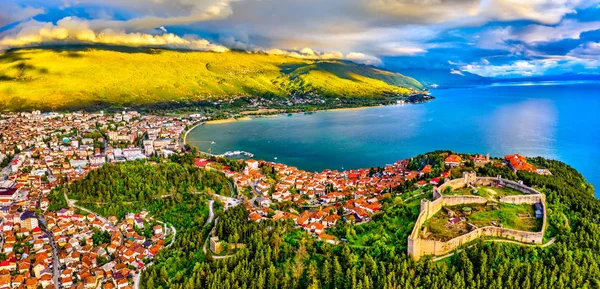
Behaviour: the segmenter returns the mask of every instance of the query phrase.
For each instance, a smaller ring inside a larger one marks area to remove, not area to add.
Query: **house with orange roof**
[[[254,222],[259,222],[262,218],[262,216],[256,212],[253,212],[249,214],[249,220],[253,221]]]
[[[515,172],[521,170],[531,172],[535,172],[536,170],[535,166],[532,165],[528,163],[526,157],[523,156],[519,154],[514,154],[512,155],[506,155],[505,158],[509,165]]]
[[[309,224],[304,228],[308,231],[307,232],[311,233],[320,234],[324,232],[325,227],[323,224],[315,222]]]
[[[312,216],[312,213],[308,211],[304,211],[306,212],[301,213],[297,220],[297,224],[301,226],[305,226],[308,225],[310,217]]]
[[[457,167],[461,165],[462,159],[460,156],[453,154],[451,154],[445,158],[445,165],[449,167]]]
[[[421,171],[422,174],[429,173],[433,172],[432,171],[432,166],[428,164],[429,165],[425,165],[423,169]]]
[[[335,236],[329,235],[325,233],[320,233],[322,234],[318,234],[318,240],[323,241],[330,244],[334,245],[338,243]]]

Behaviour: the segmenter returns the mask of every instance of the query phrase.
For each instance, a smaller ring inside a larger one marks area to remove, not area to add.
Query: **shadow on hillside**
[[[0,54],[0,63],[9,63],[26,60],[28,60],[31,58],[27,58],[22,55],[22,53],[19,53],[15,51],[9,50],[6,53]]]
[[[311,64],[299,63],[294,63],[292,64],[283,64],[279,65],[280,71],[282,73],[288,75],[294,72],[299,68],[308,66]]]
[[[133,53],[156,54],[162,53],[166,49],[158,47],[135,47],[115,45],[99,44],[55,44],[53,45],[35,46],[23,48],[14,48],[7,51],[4,55],[12,55],[17,54],[20,52],[35,49],[48,50],[60,53],[66,52],[68,57],[77,58],[85,56],[79,52],[94,50],[109,51],[113,51],[125,53]],[[190,51],[188,50],[173,50],[176,51]],[[2,58],[0,55],[0,62]]]
[[[324,61],[318,61],[312,64],[283,64],[279,66],[281,73],[290,76],[290,79],[293,80],[301,75],[307,74],[312,71],[318,71],[332,74],[339,78],[357,82],[361,81],[357,79],[351,74],[358,74],[367,77],[371,77],[362,71],[361,71],[360,67],[354,64],[340,61],[331,61],[328,60]]]

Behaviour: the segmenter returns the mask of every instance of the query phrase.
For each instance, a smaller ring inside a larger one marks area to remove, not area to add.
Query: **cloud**
[[[579,58],[592,59],[596,60],[600,58],[600,42],[588,42],[583,44],[569,52],[568,56],[571,56]]]
[[[182,48],[207,51],[223,52],[229,50],[225,46],[214,44],[204,39],[184,38],[171,33],[166,33],[159,35],[135,32],[128,33],[110,29],[105,29],[101,31],[95,31],[90,28],[89,21],[70,17],[66,17],[57,22],[56,24],[31,21],[15,27],[12,32],[0,39],[0,50],[12,48],[24,47],[50,43],[96,43],[118,45]]]
[[[478,0],[370,0],[364,2],[364,7],[382,16],[388,22],[398,22],[403,21],[411,23],[423,23],[428,24],[450,22],[454,24],[484,24],[490,21],[503,21],[528,20],[546,24],[558,23],[565,15],[575,13],[575,9],[585,1],[575,0],[488,0],[484,1]]]
[[[0,10],[0,28],[4,26],[12,23],[21,21],[26,20],[34,16],[44,13],[44,9],[29,6],[23,7],[14,3],[4,3],[1,5],[2,7]]]
[[[547,71],[555,68],[560,65],[560,61],[552,59],[546,59],[542,60],[534,60],[530,61],[522,60],[507,64],[496,65],[474,64],[466,65],[460,68],[465,71],[487,77],[503,77],[526,76],[531,76],[542,75]]]
[[[340,52],[322,52],[316,51],[310,48],[304,48],[298,51],[293,50],[275,49],[268,49],[266,50],[258,48],[260,49],[255,49],[255,51],[273,55],[278,55],[291,57],[305,59],[311,59],[315,60],[320,59],[345,59],[344,55]]]
[[[369,65],[373,65],[377,66],[382,64],[382,61],[378,58],[374,56],[356,52],[352,52],[347,55],[346,58],[355,62]]]
[[[452,74],[464,76],[463,72],[457,69],[451,69],[450,74]]]
[[[135,31],[153,29],[160,27],[178,25],[183,25],[200,22],[228,18],[233,12],[230,4],[237,0],[171,0],[167,1],[161,0],[154,0],[150,1],[144,0],[77,0],[75,1],[66,1],[69,6],[94,5],[108,5],[109,7],[125,9],[139,12],[142,16],[124,20],[117,20],[97,19],[90,21],[90,27],[95,30],[113,29],[127,31]]]
[[[558,41],[565,39],[579,39],[581,34],[585,32],[600,29],[600,21],[582,22],[570,19],[566,19],[556,26],[536,25],[529,25],[516,31],[510,39],[520,40],[529,43]]]

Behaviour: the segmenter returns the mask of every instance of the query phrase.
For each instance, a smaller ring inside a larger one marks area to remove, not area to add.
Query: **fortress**
[[[545,196],[539,192],[518,182],[503,179],[501,176],[495,177],[477,177],[475,172],[463,172],[463,178],[447,181],[439,187],[433,187],[433,202],[426,199],[421,200],[420,213],[411,234],[408,238],[408,254],[417,260],[426,255],[444,255],[465,244],[482,237],[497,237],[530,244],[542,244],[543,237],[547,219]],[[462,195],[442,195],[448,188],[452,190],[475,186],[502,186],[520,191],[524,195],[504,196],[499,198],[498,203],[521,204],[540,204],[543,212],[542,229],[538,232],[529,232],[494,226],[488,226],[475,229],[463,235],[454,238],[446,242],[422,238],[422,228],[426,221],[440,211],[442,207],[471,204],[486,204],[491,201],[480,196]]]

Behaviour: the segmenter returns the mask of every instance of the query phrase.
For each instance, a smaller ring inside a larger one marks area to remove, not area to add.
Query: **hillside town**
[[[327,233],[327,229],[335,226],[339,220],[356,224],[370,221],[371,217],[382,209],[381,199],[398,192],[393,190],[411,184],[418,188],[441,185],[444,181],[450,179],[451,169],[460,167],[469,160],[478,168],[492,162],[489,154],[464,157],[450,153],[444,160],[444,170],[438,175],[433,175],[432,166],[428,164],[417,170],[408,169],[410,159],[401,160],[377,170],[366,168],[343,171],[329,170],[311,173],[284,164],[253,160],[245,160],[246,165],[242,172],[231,171],[229,167],[215,166],[215,163],[205,158],[196,158],[196,166],[209,168],[213,166],[223,172],[234,180],[238,191],[247,191],[251,193],[244,204],[250,213],[249,220],[257,222],[269,217],[274,220],[289,219],[320,240],[336,245],[340,240]],[[538,169],[527,161],[525,157],[517,154],[505,156],[505,161],[495,161],[494,166],[507,166],[515,171],[524,170],[541,174],[551,174],[547,169]],[[300,209],[301,213],[293,209],[287,211],[279,210],[275,204],[290,204]],[[517,159],[520,165],[514,164]]]
[[[184,118],[144,115],[131,111],[112,115],[81,113],[58,114],[35,111],[28,113],[13,113],[0,115],[0,160],[2,167],[0,174],[0,213],[2,229],[2,237],[0,257],[0,288],[133,288],[136,275],[164,246],[169,229],[166,225],[154,220],[145,212],[127,214],[121,221],[114,216],[105,218],[86,211],[71,203],[69,207],[54,211],[48,210],[49,205],[48,194],[56,187],[82,178],[89,172],[100,167],[106,163],[142,159],[154,156],[166,156],[183,151],[180,137],[187,127],[199,120],[193,117]]]
[[[122,219],[112,216],[99,216],[76,205],[74,201],[68,201],[68,207],[51,210],[48,195],[55,188],[82,178],[91,171],[105,164],[168,156],[184,152],[185,148],[182,139],[188,129],[203,120],[201,115],[178,116],[173,117],[145,115],[130,110],[108,116],[102,113],[43,113],[36,111],[27,113],[10,113],[0,115],[0,160],[2,167],[0,174],[0,212],[2,231],[0,259],[0,288],[135,288],[140,273],[166,244],[170,236],[170,227],[144,212],[129,213]],[[319,240],[335,244],[341,241],[326,231],[341,221],[358,224],[369,221],[373,215],[382,210],[382,198],[395,193],[394,189],[409,184],[418,187],[440,184],[450,176],[450,170],[471,161],[478,167],[491,162],[490,155],[463,156],[453,155],[446,156],[443,170],[436,175],[430,164],[417,169],[409,169],[410,158],[376,169],[357,169],[344,171],[328,170],[320,172],[308,172],[283,164],[254,160],[238,160],[246,164],[241,171],[233,171],[230,167],[217,164],[213,155],[198,155],[194,164],[202,168],[219,170],[234,181],[239,197],[225,199],[225,207],[242,203],[249,212],[249,220],[257,222],[267,218],[275,220],[291,220]],[[496,164],[518,170],[526,170],[548,175],[548,170],[534,168],[521,155],[511,155]]]

